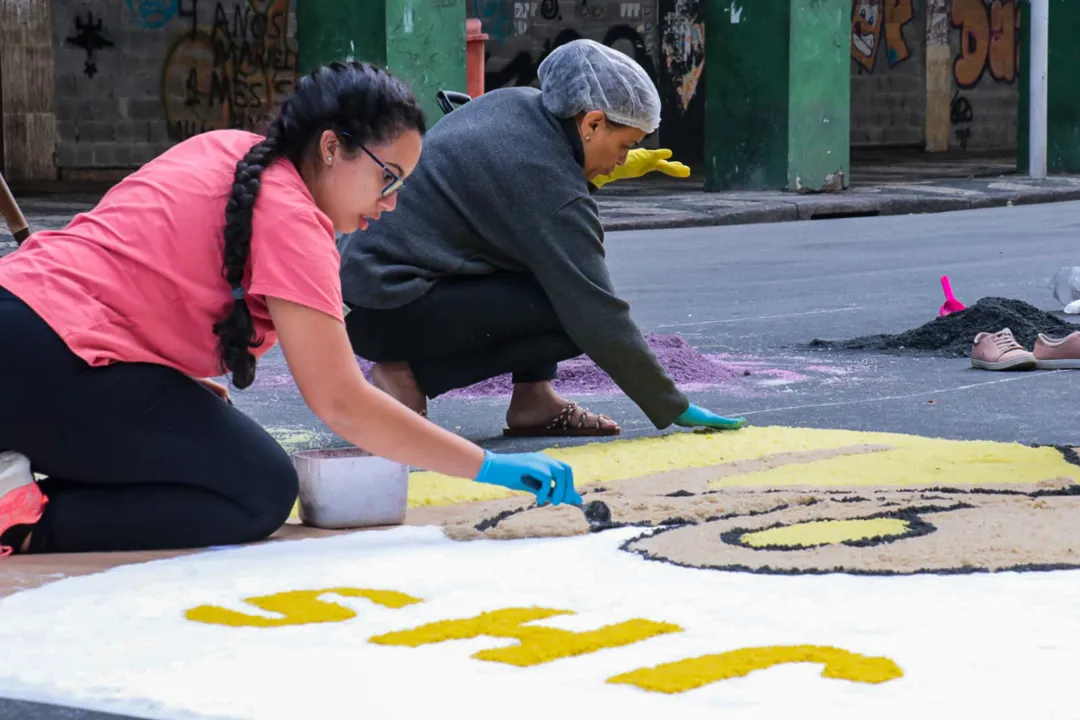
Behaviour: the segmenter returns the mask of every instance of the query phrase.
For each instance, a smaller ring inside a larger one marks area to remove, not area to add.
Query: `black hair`
[[[234,180],[225,212],[223,275],[233,290],[234,303],[229,315],[214,325],[213,329],[219,340],[219,352],[223,372],[231,371],[233,386],[247,388],[254,381],[256,360],[250,349],[261,345],[263,340],[256,338],[250,313],[241,286],[247,264],[252,236],[252,218],[264,169],[280,158],[287,159],[300,169],[305,159],[316,160],[321,136],[327,130],[333,131],[344,150],[358,152],[358,145],[376,145],[388,142],[409,130],[425,133],[425,116],[408,86],[387,71],[367,63],[350,61],[330,63],[302,77],[271,123],[264,140],[253,146],[236,165]]]

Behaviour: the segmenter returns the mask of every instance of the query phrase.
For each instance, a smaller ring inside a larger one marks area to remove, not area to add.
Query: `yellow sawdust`
[[[274,618],[246,614],[215,605],[203,605],[189,609],[184,616],[189,620],[200,623],[238,627],[253,627],[270,628],[321,623],[341,622],[355,617],[356,613],[349,608],[320,599],[324,595],[364,598],[378,605],[395,610],[422,601],[406,594],[391,590],[378,590],[337,587],[320,590],[296,590],[277,593],[270,595],[246,598],[245,603],[268,612],[278,614],[282,617]]]
[[[770,547],[808,547],[863,540],[871,538],[903,535],[908,531],[909,525],[906,521],[894,518],[875,518],[871,519],[814,521],[772,528],[747,534],[741,538],[741,543],[755,548]]]
[[[318,436],[315,432],[307,430],[285,427],[272,427],[267,429],[267,433],[271,435],[286,451],[291,453],[311,446]]]
[[[437,621],[412,629],[393,632],[370,638],[368,642],[381,645],[414,647],[453,640],[475,639],[482,636],[518,640],[517,644],[478,651],[471,656],[476,659],[524,667],[533,666],[563,658],[586,654],[602,649],[621,647],[664,634],[683,631],[678,625],[639,619],[635,619],[589,631],[573,631],[530,624],[536,621],[562,615],[573,615],[572,611],[534,607],[530,608],[510,608],[486,612],[474,618]]]
[[[574,611],[536,607],[491,610],[472,618],[441,620],[410,629],[373,636],[367,641],[375,645],[411,647],[484,637],[518,642],[475,652],[471,658],[526,668],[608,649],[624,647],[663,635],[684,632],[680,625],[637,618],[591,630],[575,631],[533,624],[557,616],[573,615]],[[795,645],[746,648],[643,668],[608,678],[607,683],[632,685],[650,692],[678,693],[786,663],[817,663],[823,665],[822,677],[866,683],[882,683],[904,675],[892,660],[882,657],[868,657],[830,646]],[[397,591],[337,587],[318,590],[295,590],[244,599],[247,604],[283,617],[270,618],[242,613],[218,606],[204,605],[189,609],[184,615],[189,621],[233,627],[274,628],[321,623],[337,623],[353,619],[357,614],[349,608],[320,599],[325,595],[360,597],[392,610],[424,601]]]
[[[984,441],[960,441],[878,433],[859,433],[863,443],[888,442],[894,449],[877,454],[839,456],[821,460],[809,466],[787,465],[724,479],[715,486],[809,486],[820,487],[862,485],[885,486],[936,485],[996,485],[1010,483],[1032,484],[1059,476],[1080,478],[1080,468],[1066,462],[1059,451],[1053,448],[1033,448],[1019,444]],[[842,431],[815,431],[829,433]]]
[[[609,678],[608,683],[633,685],[645,690],[674,694],[683,692],[723,680],[745,676],[754,671],[789,663],[814,663],[823,665],[822,677],[871,684],[878,684],[902,677],[904,673],[895,662],[885,657],[869,657],[834,647],[799,645],[795,646],[774,646],[742,649],[669,663],[651,668],[645,668]]]
[[[1080,481],[1080,468],[1066,462],[1055,448],[1033,448],[1016,443],[947,440],[899,434],[781,427],[751,427],[735,432],[708,434],[680,432],[660,437],[593,443],[574,447],[549,449],[544,452],[573,465],[577,487],[601,481],[610,482],[667,471],[703,467],[775,454],[812,451],[862,444],[889,445],[893,449],[861,455],[849,455],[725,476],[715,484],[726,486],[901,486],[947,484],[954,485],[1033,484],[1060,476]],[[409,507],[451,505],[506,498],[522,494],[468,480],[429,472],[415,472],[410,475]]]

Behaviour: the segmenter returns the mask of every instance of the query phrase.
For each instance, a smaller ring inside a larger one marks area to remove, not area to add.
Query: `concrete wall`
[[[56,161],[61,170],[133,167],[148,161],[174,143],[204,130],[227,127],[256,128],[294,86],[295,72],[294,14],[289,0],[53,0],[52,21],[55,63]]]
[[[664,104],[664,118],[657,141],[692,162],[702,158],[703,96],[705,66],[703,0],[646,0],[642,2],[607,0],[467,0],[468,16],[480,18],[488,35],[486,87],[535,84],[535,68],[551,49],[580,35],[611,44],[639,58],[655,74]],[[851,143],[855,147],[906,146],[922,147],[926,140],[927,0],[852,0],[851,77]],[[1015,31],[1016,0],[948,0],[945,4],[949,48],[950,118],[949,145],[955,149],[1010,149],[1016,146],[1018,91],[1014,72],[1008,72],[1008,57],[1016,58],[1019,36]]]
[[[294,85],[296,69],[295,10],[288,0],[53,0],[52,23],[56,89],[57,163],[69,178],[78,176],[77,170],[134,167],[149,160],[176,142],[204,130],[223,127],[255,127]],[[699,143],[703,101],[696,93],[704,61],[702,24],[697,14],[701,0],[466,0],[466,16],[481,18],[484,30],[489,34],[486,87],[535,84],[537,64],[556,46],[581,36],[595,39],[635,57],[658,82],[672,91],[665,96],[674,110],[664,113],[669,136]],[[659,16],[662,3],[670,31],[661,43]],[[690,131],[678,124],[679,118],[688,118]],[[657,146],[656,137],[644,144]]]
[[[487,35],[485,84],[487,89],[517,85],[536,85],[536,68],[551,50],[566,42],[583,36],[616,48],[635,58],[657,82],[664,106],[663,119],[659,132],[643,144],[654,147],[661,144],[672,149],[685,162],[699,161],[702,154],[702,131],[704,120],[704,73],[705,61],[704,0],[467,0],[467,16],[480,19]]]
[[[695,162],[702,156],[702,136],[705,119],[705,30],[704,26],[705,0],[659,0],[659,31],[660,37],[658,79],[663,108],[663,117],[658,141],[686,162]]]
[[[909,0],[902,2],[875,0],[853,0],[851,47],[851,141],[853,146],[919,145],[923,142],[925,110],[925,0]]]
[[[51,14],[55,87],[56,163],[68,178],[82,170],[135,167],[191,134],[219,127],[256,127],[295,83],[296,50],[294,0],[53,0]],[[704,0],[466,0],[466,16],[480,18],[488,35],[486,87],[536,84],[536,66],[554,47],[578,37],[590,37],[637,58],[656,79],[665,105],[661,130],[645,144],[670,146],[687,162],[701,161],[704,114]],[[851,141],[854,146],[921,145],[926,139],[926,0],[852,0],[851,81]],[[1016,144],[1018,14],[1015,0],[947,0],[950,59],[950,146],[959,149],[1013,148]],[[8,24],[2,47],[10,53],[13,26]]]
[[[951,130],[950,147],[977,149],[990,148],[1016,148],[1019,109],[1020,0],[953,0],[950,4],[950,47],[952,52],[954,91],[950,108]]]
[[[536,70],[545,57],[558,46],[582,37],[598,41],[634,57],[659,84],[659,0],[468,0],[466,7],[467,16],[479,18],[484,32],[489,35],[486,47],[485,90],[508,86],[537,85]],[[681,8],[685,17],[692,14],[687,1],[669,3],[668,13],[675,13]]]
[[[569,41],[583,37],[592,39],[618,49],[635,58],[656,79],[658,62],[658,4],[657,0],[492,0],[469,0],[466,8],[468,16],[481,19],[483,30],[488,34],[485,84],[487,89],[516,85],[536,84],[536,68],[551,50]]]
[[[851,139],[853,146],[922,145],[926,138],[927,0],[853,0],[852,36]],[[950,0],[946,5],[950,70],[950,148],[978,150],[1016,148],[1019,89],[1016,81],[1019,58],[1019,16],[1016,0]]]

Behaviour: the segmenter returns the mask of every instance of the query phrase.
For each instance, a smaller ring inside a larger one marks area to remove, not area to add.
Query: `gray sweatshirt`
[[[515,86],[486,93],[439,120],[426,135],[421,160],[400,193],[396,210],[342,241],[342,280],[345,303],[355,307],[390,310],[421,298],[442,276],[485,275],[499,271],[530,272],[538,279],[570,339],[638,405],[657,428],[666,428],[690,406],[657,360],[630,315],[630,305],[616,295],[605,262],[602,225],[583,170],[584,155],[579,134],[571,121],[557,119],[544,108],[539,89]]]

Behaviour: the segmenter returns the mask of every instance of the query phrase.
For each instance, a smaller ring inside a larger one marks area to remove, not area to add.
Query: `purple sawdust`
[[[648,333],[645,338],[660,362],[680,389],[690,392],[718,389],[734,390],[743,386],[742,371],[731,364],[699,353],[679,335]],[[557,392],[574,395],[594,395],[617,394],[622,392],[611,378],[585,355],[559,363],[559,378],[552,384]],[[476,384],[447,393],[446,397],[470,399],[511,395],[513,388],[511,375],[501,375]],[[370,377],[371,363],[360,359],[360,365],[366,376]]]
[[[759,368],[751,371],[754,376],[766,376],[773,379],[765,382],[778,382],[789,383],[802,382],[808,380],[809,376],[796,372],[779,368]]]
[[[808,365],[803,369],[809,371],[838,376],[847,375],[851,374],[851,370],[839,367],[812,365]]]
[[[769,361],[752,361],[741,359],[735,359],[739,356],[725,353],[707,356],[714,362],[723,364],[740,374],[744,376],[765,376],[788,382],[801,382],[809,379],[809,376],[799,372],[776,367],[769,367]]]

